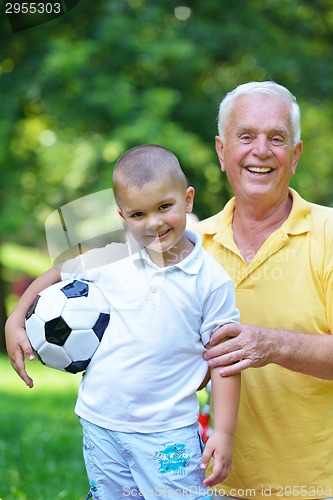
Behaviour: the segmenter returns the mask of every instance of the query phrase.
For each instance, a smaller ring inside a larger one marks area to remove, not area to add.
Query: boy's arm
[[[204,378],[200,385],[197,389],[197,391],[199,391],[205,388],[208,383],[209,382],[211,377],[210,376],[210,369],[208,369]]]
[[[211,370],[212,392],[214,411],[214,431],[208,440],[202,458],[202,468],[206,469],[212,457],[214,458],[214,464],[212,472],[204,481],[204,487],[210,487],[222,482],[226,478],[230,471],[232,458],[232,446],[233,438],[236,426],[240,394],[240,374],[223,378],[219,374],[219,368],[214,368]]]
[[[6,346],[9,358],[12,366],[29,388],[33,387],[33,381],[28,375],[26,371],[24,359],[25,355],[29,360],[33,360],[35,357],[25,330],[25,317],[28,309],[39,292],[51,285],[61,280],[60,267],[53,267],[35,280],[27,289],[21,297],[14,309],[8,318],[5,327]]]

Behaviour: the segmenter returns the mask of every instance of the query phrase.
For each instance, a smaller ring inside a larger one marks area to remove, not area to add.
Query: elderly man
[[[299,108],[293,95],[284,87],[273,82],[252,82],[240,86],[228,94],[221,103],[219,117],[219,134],[216,138],[216,148],[222,171],[226,174],[235,195],[220,213],[200,223],[196,228],[202,236],[204,246],[233,277],[242,325],[227,325],[215,332],[215,346],[205,354],[211,366],[220,366],[222,377],[242,371],[242,393],[234,449],[233,468],[226,481],[215,490],[217,494],[250,499],[259,497],[304,499],[333,497],[333,336],[333,210],[307,202],[289,187],[290,178],[295,172],[302,149]]]

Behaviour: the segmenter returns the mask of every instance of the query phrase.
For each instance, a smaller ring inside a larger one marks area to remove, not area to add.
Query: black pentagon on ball
[[[46,342],[47,341],[52,344],[60,346],[64,345],[72,330],[63,319],[62,317],[58,317],[46,322],[44,326]]]
[[[33,302],[28,309],[26,315],[25,319],[28,320],[34,313],[36,309],[37,304],[41,296],[37,295]]]
[[[83,297],[83,296],[87,297],[88,295],[89,289],[89,285],[86,283],[78,280],[74,280],[73,282],[68,284],[62,288],[61,289],[61,290],[65,295],[68,298]]]
[[[89,364],[91,360],[90,357],[88,360],[76,361],[71,363],[69,366],[65,367],[65,371],[75,374],[77,373],[85,370]]]
[[[93,330],[100,341],[101,341],[104,333],[108,325],[110,319],[110,315],[106,313],[100,313],[98,318],[93,328]]]

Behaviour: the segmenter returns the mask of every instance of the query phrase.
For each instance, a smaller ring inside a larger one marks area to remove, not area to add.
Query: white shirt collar
[[[190,241],[194,243],[194,247],[190,254],[185,258],[179,262],[174,265],[164,267],[160,267],[153,263],[148,254],[145,248],[137,243],[131,235],[128,243],[129,249],[132,254],[133,261],[138,261],[145,262],[149,265],[155,267],[160,270],[167,270],[173,268],[178,268],[189,274],[196,274],[200,268],[203,260],[201,239],[199,235],[191,230],[187,229],[185,231],[185,235]]]

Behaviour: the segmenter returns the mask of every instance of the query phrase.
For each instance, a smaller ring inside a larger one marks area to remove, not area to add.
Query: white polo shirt
[[[222,324],[239,321],[239,313],[236,308],[233,283],[221,266],[202,248],[200,236],[188,230],[185,235],[196,244],[191,253],[183,260],[175,265],[162,268],[153,263],[144,249],[114,262],[106,263],[105,255],[112,255],[115,248],[118,252],[119,244],[108,245],[103,249],[96,249],[64,265],[61,279],[68,279],[72,277],[88,279],[101,288],[111,306],[110,324],[81,382],[75,412],[81,417],[104,428],[126,432],[156,432],[182,427],[194,423],[198,416],[198,404],[196,390],[203,380],[207,370],[207,363],[203,360],[202,355],[213,331]],[[87,267],[82,260],[93,261],[98,264],[83,271],[76,267]]]

